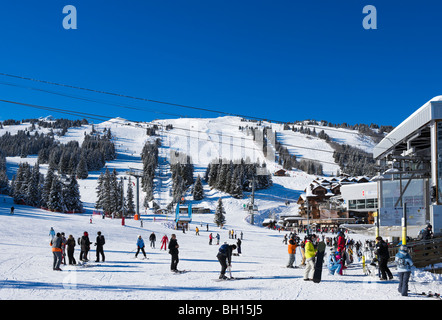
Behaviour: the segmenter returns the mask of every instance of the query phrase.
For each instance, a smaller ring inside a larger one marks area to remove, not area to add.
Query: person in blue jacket
[[[410,254],[408,253],[408,249],[406,245],[401,245],[399,251],[395,257],[395,261],[397,264],[397,269],[399,277],[399,285],[398,290],[402,296],[408,296],[408,284],[411,273],[411,271],[413,264]]]
[[[328,264],[328,268],[331,275],[334,275],[335,273],[341,275],[340,271],[341,271],[342,266],[340,253],[335,251],[333,247],[330,253],[330,256]]]
[[[141,250],[145,258],[147,258],[146,255],[144,248],[145,246],[144,241],[141,236],[142,235],[139,235],[137,241],[137,251],[135,255],[135,257],[136,259],[138,255],[140,250]]]

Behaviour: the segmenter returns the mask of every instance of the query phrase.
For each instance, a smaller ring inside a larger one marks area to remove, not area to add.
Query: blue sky
[[[283,121],[314,119],[340,123],[373,123],[396,126],[420,106],[433,97],[442,94],[442,24],[440,20],[441,0],[410,1],[344,0],[287,1],[275,0],[163,0],[95,1],[57,0],[31,1],[16,0],[0,4],[0,72],[145,98]],[[213,117],[217,114],[90,93],[0,76],[0,99],[144,121],[173,117],[164,113],[195,117]],[[50,115],[68,117],[61,114],[0,103],[0,120],[11,118],[18,119]],[[78,30],[65,30],[62,25],[64,5],[73,5],[77,8]],[[377,10],[378,30],[364,30],[362,8],[373,4]],[[84,98],[145,109],[145,111],[131,110],[24,88],[31,87]]]

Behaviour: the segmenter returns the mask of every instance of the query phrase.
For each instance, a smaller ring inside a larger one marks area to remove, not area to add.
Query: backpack
[[[417,237],[417,240],[423,240],[423,236],[425,231],[425,229],[422,229],[419,233]]]
[[[228,244],[224,244],[222,245],[221,245],[219,249],[219,253],[224,254],[222,255],[227,255],[228,249]]]

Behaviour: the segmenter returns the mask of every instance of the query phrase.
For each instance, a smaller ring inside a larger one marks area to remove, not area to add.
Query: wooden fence
[[[418,268],[430,267],[432,272],[441,273],[442,271],[442,266],[434,266],[437,264],[442,263],[442,238],[435,238],[433,239],[420,241],[407,243],[407,247],[409,248],[409,252],[413,261],[413,264]],[[393,247],[389,248],[390,256],[391,261],[394,261],[395,256],[399,249],[399,247]]]

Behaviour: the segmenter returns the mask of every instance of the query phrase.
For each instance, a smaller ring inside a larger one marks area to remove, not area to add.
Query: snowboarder
[[[66,242],[67,249],[68,261],[69,265],[75,265],[76,263],[76,261],[74,257],[74,249],[76,244],[73,235],[69,235],[69,236]]]
[[[57,233],[55,237],[51,240],[51,244],[53,256],[53,270],[57,271],[61,271],[60,266],[62,258],[62,241],[61,234]]]
[[[135,257],[136,259],[138,255],[140,250],[141,250],[145,258],[147,258],[146,255],[144,248],[145,247],[144,240],[143,240],[141,235],[138,235],[137,244],[137,251],[135,255]]]
[[[88,253],[90,249],[90,245],[91,243],[88,236],[88,233],[85,231],[82,237],[78,239],[79,244],[81,247],[80,256],[79,260],[82,261],[86,262],[88,261],[87,256],[88,258]]]
[[[320,241],[317,246],[316,260],[314,273],[313,278],[313,282],[318,283],[320,283],[322,275],[322,270],[324,257],[326,245],[324,241]]]
[[[164,250],[166,251],[168,242],[169,242],[169,240],[167,236],[168,235],[164,235],[161,241],[161,246],[160,250],[162,250],[164,246]]]
[[[411,273],[411,269],[413,265],[412,259],[408,252],[408,249],[406,245],[401,245],[399,251],[395,257],[395,261],[397,264],[397,268],[399,279],[399,284],[398,289],[399,293],[403,296],[408,296],[408,284]]]
[[[228,278],[224,275],[228,267],[231,267],[231,263],[232,251],[236,249],[236,245],[229,245],[225,242],[219,249],[217,256],[219,262],[220,262],[221,266],[221,270],[220,274],[219,279],[225,280]]]
[[[105,238],[101,233],[101,231],[98,231],[95,245],[97,247],[96,250],[96,261],[94,262],[99,262],[100,258],[99,260],[100,253],[102,258],[103,263],[105,261],[105,257],[103,247],[105,243]]]
[[[171,235],[171,239],[169,243],[169,252],[171,255],[171,271],[176,272],[178,272],[177,267],[179,260],[179,249],[178,251],[179,246],[177,242],[176,236],[177,235],[173,234]]]
[[[376,239],[376,250],[375,252],[378,257],[379,264],[379,268],[381,273],[381,277],[380,280],[387,280],[387,274],[390,281],[393,279],[393,275],[389,269],[387,264],[390,257],[388,249],[388,245],[379,235]]]
[[[295,266],[293,265],[295,262],[296,250],[297,246],[294,235],[292,236],[289,241],[288,248],[289,260],[287,266],[287,268],[295,268]]]
[[[304,281],[307,281],[312,280],[315,264],[315,260],[316,250],[313,245],[312,240],[312,236],[310,235],[306,237],[305,244],[305,251],[306,265],[304,276]]]
[[[154,249],[155,249],[156,236],[153,231],[152,233],[149,237],[150,243],[150,247]]]

